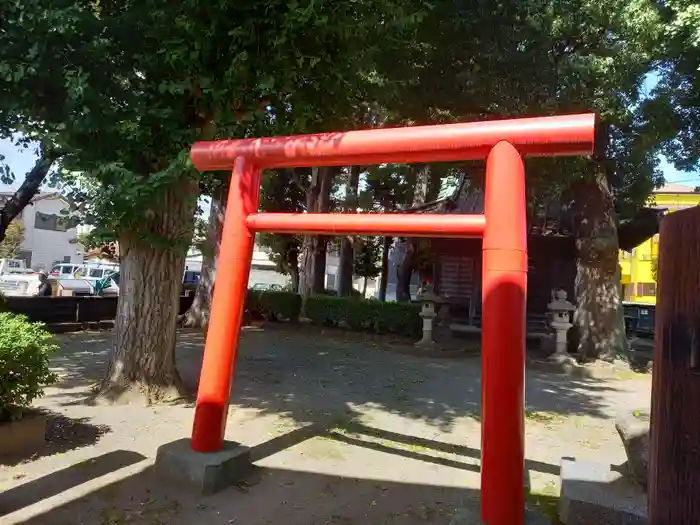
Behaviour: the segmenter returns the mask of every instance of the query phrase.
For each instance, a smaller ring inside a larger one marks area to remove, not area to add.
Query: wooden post
[[[664,218],[661,225],[658,272],[659,280],[655,326],[649,476],[648,488],[650,525],[675,525],[700,523],[700,411],[697,406],[700,401],[700,207],[674,213]]]

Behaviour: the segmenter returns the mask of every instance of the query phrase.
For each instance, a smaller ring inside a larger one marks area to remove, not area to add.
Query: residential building
[[[84,247],[78,241],[76,227],[72,226],[63,211],[68,209],[69,205],[68,201],[58,193],[48,192],[41,192],[35,196],[16,220],[22,220],[24,227],[24,237],[18,258],[25,260],[28,266],[36,270],[49,270],[55,263],[82,263],[84,254]],[[0,206],[12,196],[13,192],[0,192]]]
[[[625,301],[655,304],[656,300],[657,286],[656,276],[658,256],[659,235],[657,234],[635,248],[630,252],[620,251],[621,280],[623,297]],[[659,209],[665,209],[667,213],[700,205],[700,192],[696,192],[693,187],[679,184],[667,184],[654,192],[650,204]]]

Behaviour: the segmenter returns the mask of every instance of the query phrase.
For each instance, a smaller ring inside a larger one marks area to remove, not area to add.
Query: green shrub
[[[294,321],[298,320],[302,304],[302,299],[300,295],[292,292],[278,291],[262,291],[258,297],[257,300],[259,310],[265,318],[271,320],[286,319]]]
[[[326,326],[337,326],[341,323],[345,323],[352,330],[365,332],[392,333],[409,337],[420,337],[422,328],[422,323],[419,316],[420,306],[416,304],[404,303],[389,303],[377,301],[352,298],[327,296],[315,296],[308,299],[306,307],[306,315],[316,324]]]
[[[337,326],[339,322],[344,321],[347,316],[347,312],[350,301],[355,302],[358,301],[346,298],[327,295],[318,295],[307,298],[306,315],[315,324],[323,326]]]
[[[30,322],[25,316],[5,312],[0,314],[0,421],[8,421],[21,418],[24,408],[29,407],[34,400],[43,394],[43,387],[56,382],[56,377],[49,369],[49,356],[58,349],[51,334],[45,330],[43,324]]]
[[[326,289],[321,293],[324,295],[337,297],[338,295],[338,291],[334,289]],[[350,292],[350,297],[362,298],[362,293],[358,290],[354,288],[352,288]]]

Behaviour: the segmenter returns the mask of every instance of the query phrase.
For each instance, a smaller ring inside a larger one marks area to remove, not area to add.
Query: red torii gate
[[[316,235],[341,235],[348,234],[463,238],[483,236],[482,321],[482,453],[481,464],[482,520],[489,525],[522,525],[524,517],[524,399],[525,321],[527,266],[526,204],[523,156],[593,155],[597,128],[595,114],[576,115],[413,127],[194,143],[190,157],[199,171],[232,170],[213,299],[196,406],[191,445],[197,452],[214,452],[222,449],[232,379],[234,374],[245,299],[256,232],[301,233]],[[476,160],[486,159],[485,215],[357,214],[327,214],[258,213],[261,170],[266,168],[356,165]]]

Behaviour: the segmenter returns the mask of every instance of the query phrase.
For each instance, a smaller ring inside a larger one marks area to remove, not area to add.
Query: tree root
[[[134,404],[143,405],[166,404],[183,404],[193,401],[193,393],[187,390],[180,380],[172,385],[155,385],[138,382],[114,381],[107,379],[97,386],[91,401],[98,405],[125,405]]]

